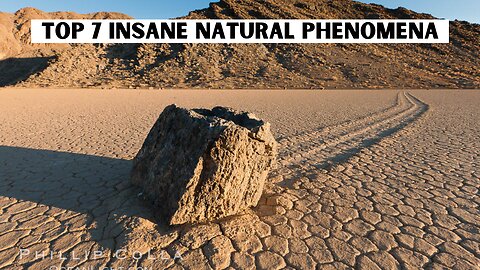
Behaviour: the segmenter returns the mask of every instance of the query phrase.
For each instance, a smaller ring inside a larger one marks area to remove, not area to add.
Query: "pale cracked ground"
[[[480,269],[480,171],[480,91],[301,91],[185,92],[161,91],[39,90],[2,89],[0,96],[0,269],[58,269],[52,266],[78,267],[77,269],[115,268],[135,266],[151,269],[171,268],[178,269],[268,268],[329,269],[355,268],[362,269],[430,268],[437,269]],[[242,215],[213,223],[169,228],[153,218],[153,211],[137,197],[138,191],[129,184],[130,163],[158,114],[170,103],[191,107],[223,105],[251,111],[271,122],[281,146],[278,168],[272,174],[264,197],[258,207]]]

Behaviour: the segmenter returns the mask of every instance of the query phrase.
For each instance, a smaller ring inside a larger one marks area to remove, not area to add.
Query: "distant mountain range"
[[[49,18],[124,19],[130,16],[116,13],[100,13],[81,15],[69,12],[46,13],[32,8],[25,8],[13,14],[0,13],[0,86],[76,88],[80,87],[153,88],[327,88],[480,88],[480,25],[457,21],[450,23],[450,44],[128,44],[100,45],[84,44],[80,45],[50,44],[46,45],[30,44],[30,19]],[[432,15],[416,13],[403,8],[389,9],[379,5],[367,4],[349,0],[303,0],[299,1],[283,0],[223,0],[217,3],[211,3],[208,8],[191,12],[186,19],[341,19],[390,19],[394,18],[409,19],[432,19]]]

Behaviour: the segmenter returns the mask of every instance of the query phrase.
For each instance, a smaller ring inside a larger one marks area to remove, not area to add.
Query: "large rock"
[[[277,151],[277,144],[271,133],[269,124],[248,113],[235,111],[228,108],[216,107],[211,110],[203,109],[190,110],[170,105],[161,114],[148,135],[141,149],[135,158],[132,173],[132,182],[143,188],[145,195],[157,206],[170,225],[208,221],[235,214],[257,204],[261,195],[267,175],[275,162]]]

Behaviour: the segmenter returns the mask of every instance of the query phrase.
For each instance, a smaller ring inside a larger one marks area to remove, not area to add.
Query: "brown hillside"
[[[107,13],[103,12],[88,14],[79,14],[71,12],[57,12],[47,13],[34,8],[23,8],[14,14],[4,13],[0,13],[0,86],[13,84],[28,77],[32,74],[39,72],[49,65],[49,60],[54,60],[65,51],[78,49],[66,44],[30,44],[30,20],[35,19],[106,19],[110,18],[121,19],[127,19],[132,17],[118,13]]]
[[[28,87],[42,86],[51,87],[106,87],[243,88],[458,88],[480,88],[480,39],[480,25],[456,21],[451,23],[451,44],[397,44],[393,45],[377,44],[327,44],[323,45],[303,44],[248,44],[244,45],[232,44],[181,45],[171,44],[105,45],[83,45],[60,49],[43,46],[41,50],[44,55],[51,56],[45,69],[37,70],[27,79],[16,85]],[[209,8],[192,12],[184,18],[238,18],[309,18],[313,19],[346,18],[400,18],[405,19],[434,18],[427,14],[420,14],[403,8],[388,9],[378,5],[364,4],[349,0],[306,0],[298,1],[276,0],[257,1],[249,0],[224,0],[210,4]],[[6,79],[0,78],[0,85],[7,85],[22,78],[11,76]],[[0,21],[4,25],[12,18],[17,21],[19,12]],[[20,47],[32,52],[33,47],[24,41]],[[6,65],[0,62],[0,71]],[[14,38],[19,39],[17,34],[13,33]],[[52,54],[44,53],[52,49]],[[33,58],[27,61],[37,61]]]

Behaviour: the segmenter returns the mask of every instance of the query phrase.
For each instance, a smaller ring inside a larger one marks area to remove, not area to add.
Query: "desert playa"
[[[360,269],[478,269],[480,262],[480,113],[480,92],[467,90],[403,91],[398,90],[314,91],[265,90],[221,91],[22,89],[0,89],[0,269],[58,269],[62,266],[83,269],[141,267],[145,269],[253,269],[346,269],[354,267]],[[271,174],[259,205],[243,214],[208,223],[170,227],[155,218],[154,210],[138,196],[138,189],[130,184],[131,161],[163,108],[172,103],[188,108],[211,107],[221,105],[252,112],[271,123],[273,132],[279,144],[278,164]]]

